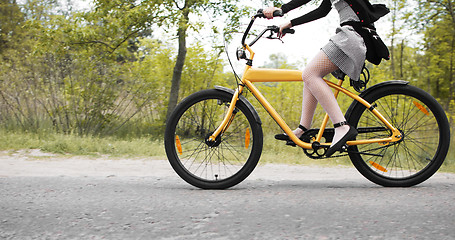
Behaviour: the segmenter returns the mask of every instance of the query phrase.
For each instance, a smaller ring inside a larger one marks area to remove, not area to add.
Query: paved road
[[[78,166],[72,165],[68,168],[87,167],[86,171],[70,171],[63,168],[49,167],[46,171],[44,166],[55,164],[62,166],[75,163],[79,160],[55,161],[23,161],[30,167],[23,167],[24,175],[16,168],[22,164],[0,158],[0,189],[2,193],[0,200],[0,239],[367,239],[455,239],[455,175],[439,173],[423,184],[410,188],[382,188],[363,179],[353,168],[330,168],[274,165],[260,166],[250,178],[232,189],[220,191],[200,190],[192,187],[178,178],[163,161],[124,161],[125,171],[119,171],[119,161],[86,161]]]

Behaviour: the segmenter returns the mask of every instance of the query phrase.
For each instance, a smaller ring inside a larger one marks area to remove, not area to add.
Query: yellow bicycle
[[[252,105],[242,94],[247,89],[252,93],[281,128],[291,138],[293,144],[303,148],[306,155],[312,158],[319,159],[325,158],[325,154],[333,137],[334,129],[326,127],[329,119],[326,114],[319,128],[306,131],[301,139],[297,138],[277,112],[254,85],[255,82],[281,82],[302,81],[302,71],[293,70],[252,68],[254,53],[251,46],[266,33],[272,34],[278,32],[278,27],[270,26],[265,29],[249,44],[244,43],[256,18],[264,17],[260,10],[251,20],[242,37],[242,48],[237,51],[237,58],[246,60],[245,70],[235,89],[231,89],[217,86],[213,89],[199,91],[185,98],[175,109],[167,121],[165,133],[165,148],[168,159],[173,168],[180,177],[194,186],[205,189],[223,189],[231,187],[243,181],[253,170],[259,161],[263,146],[263,135],[260,117]],[[367,88],[358,95],[353,93],[342,87],[345,75],[342,75],[336,84],[326,80],[327,84],[333,89],[336,97],[341,92],[354,100],[344,115],[351,126],[356,127],[359,133],[355,140],[347,142],[345,150],[353,164],[362,175],[376,184],[393,187],[406,187],[418,184],[428,179],[439,169],[448,152],[450,140],[450,130],[446,114],[438,102],[428,93],[403,81],[386,81]]]

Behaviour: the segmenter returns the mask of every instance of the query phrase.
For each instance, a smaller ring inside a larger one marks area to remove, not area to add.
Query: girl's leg
[[[318,102],[311,92],[308,87],[304,87],[303,89],[302,110],[301,114],[300,125],[301,125],[307,129],[311,128],[312,121],[315,111]],[[300,128],[298,128],[293,131],[296,136],[299,137],[305,132]]]
[[[334,124],[337,123],[344,122],[345,118],[336,100],[332,91],[323,79],[323,77],[339,68],[331,62],[325,54],[324,52],[320,51],[312,61],[307,66],[303,72],[304,90],[302,109],[301,124],[306,127],[311,123],[316,106],[313,101],[316,99],[327,113]],[[335,128],[335,134],[332,142],[332,146],[336,143],[349,131],[350,127],[347,125],[343,125],[343,126]]]

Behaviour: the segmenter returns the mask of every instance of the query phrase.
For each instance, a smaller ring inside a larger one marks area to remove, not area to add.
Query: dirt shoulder
[[[20,151],[4,151],[0,152],[0,177],[15,177],[34,176],[41,177],[58,176],[81,177],[123,177],[130,176],[134,177],[179,178],[173,170],[167,160],[156,160],[152,158],[113,158],[108,156],[100,157],[66,156],[45,153],[38,150],[22,150]],[[328,167],[297,165],[273,164],[259,164],[248,179],[253,180],[261,179],[278,181],[283,180],[358,180],[363,178],[365,182],[369,182],[361,176],[354,167],[338,166]],[[438,173],[430,179],[436,180],[439,179],[451,179],[455,180],[455,174],[443,173]]]

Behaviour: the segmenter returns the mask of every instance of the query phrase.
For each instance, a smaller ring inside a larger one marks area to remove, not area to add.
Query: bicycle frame
[[[245,34],[242,42],[244,50],[247,50],[250,54],[249,62],[246,66],[238,87],[235,91],[226,115],[221,124],[209,138],[210,141],[214,141],[218,136],[226,131],[233,119],[235,114],[233,114],[238,99],[246,86],[269,114],[289,137],[295,144],[305,149],[316,149],[322,147],[330,147],[330,143],[321,143],[320,141],[328,123],[329,118],[326,113],[318,133],[314,141],[320,143],[318,146],[314,146],[310,143],[304,142],[294,135],[292,131],[282,118],[256,87],[254,86],[253,82],[289,82],[302,81],[302,72],[297,70],[273,69],[253,68],[251,64],[255,54],[248,44],[244,44]],[[342,87],[343,80],[339,80],[337,84],[324,79],[324,80],[331,88],[335,89],[334,95],[336,99],[340,92],[359,102],[372,112],[391,132],[391,136],[386,138],[368,139],[348,141],[346,145],[356,145],[376,143],[386,144],[399,141],[402,137],[400,131],[391,124],[383,116],[374,106],[355,94]],[[253,18],[246,32],[248,32],[255,18]],[[257,41],[256,38],[253,43]]]

